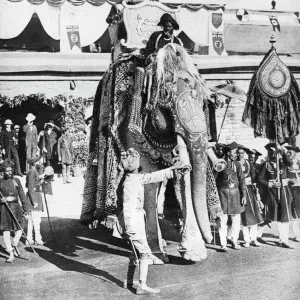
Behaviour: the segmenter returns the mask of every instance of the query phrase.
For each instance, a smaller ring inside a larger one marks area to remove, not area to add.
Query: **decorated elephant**
[[[212,239],[209,216],[215,218],[222,213],[211,167],[222,169],[223,161],[217,160],[209,146],[207,120],[205,113],[208,91],[185,49],[179,45],[169,44],[158,52],[156,60],[146,67],[144,60],[138,57],[126,56],[115,62],[105,74],[98,87],[95,100],[90,141],[90,151],[86,176],[81,218],[82,222],[89,223],[111,215],[118,215],[122,210],[122,181],[124,173],[120,165],[120,153],[132,147],[141,153],[142,172],[152,172],[173,164],[175,159],[179,159],[187,166],[191,166],[191,171],[182,175],[178,173],[174,181],[175,199],[172,199],[174,204],[178,203],[182,214],[183,222],[180,232],[180,244],[177,249],[186,260],[199,261],[208,257],[204,241],[210,243]],[[157,209],[157,198],[164,198],[162,186],[156,184],[145,185],[145,209],[147,217],[147,231],[148,241],[153,254],[164,261],[165,254],[162,239],[166,232],[160,230]],[[212,157],[213,164],[208,163],[208,155]]]

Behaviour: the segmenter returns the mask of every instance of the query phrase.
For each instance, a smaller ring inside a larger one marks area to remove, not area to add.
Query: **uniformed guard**
[[[246,196],[247,200],[245,206],[245,211],[241,213],[241,221],[243,233],[245,244],[242,245],[247,248],[251,245],[257,247],[261,246],[257,241],[257,225],[263,222],[263,219],[260,212],[260,208],[258,200],[256,194],[256,174],[254,166],[251,161],[245,158],[245,152],[250,150],[239,144],[238,151],[238,160],[241,164],[243,173],[244,173],[246,186]]]
[[[264,162],[261,168],[258,179],[259,183],[265,187],[266,207],[265,211],[266,213],[264,217],[266,222],[277,222],[280,240],[280,245],[286,248],[295,248],[289,244],[289,223],[292,218],[292,210],[291,210],[293,198],[291,190],[289,187],[289,180],[287,172],[288,168],[292,166],[293,164],[292,160],[287,156],[287,150],[286,148],[275,143],[270,143],[265,146],[268,152],[268,156],[266,162]]]
[[[241,164],[236,161],[238,144],[236,142],[232,142],[224,147],[225,161],[226,159],[227,164],[226,168],[217,175],[216,182],[218,188],[223,214],[220,218],[219,231],[221,247],[221,250],[225,252],[228,250],[227,245],[227,235],[229,234],[227,224],[228,218],[230,217],[232,224],[230,229],[230,233],[232,240],[233,249],[239,250],[240,246],[238,243],[238,239],[240,228],[240,215],[244,210],[244,206],[246,203],[246,187],[244,173],[243,175]]]
[[[293,163],[292,167],[288,167],[288,178],[290,178],[290,185],[292,192],[293,197],[292,210],[292,216],[293,220],[291,221],[290,232],[290,236],[294,241],[299,242],[300,242],[300,175],[300,162],[297,158],[296,155],[300,152],[300,148],[291,146],[286,146],[287,151],[288,149],[287,155],[292,159]]]

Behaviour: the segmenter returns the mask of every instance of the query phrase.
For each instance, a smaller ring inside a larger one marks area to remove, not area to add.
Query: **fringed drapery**
[[[85,4],[86,2],[91,4],[95,6],[100,6],[106,3],[113,4],[121,3],[123,1],[121,0],[6,0],[4,1],[14,2],[18,2],[27,1],[31,4],[35,5],[39,5],[45,2],[45,1],[50,5],[55,7],[59,7],[63,5],[65,1],[67,1],[72,4],[76,6],[79,6]]]
[[[273,47],[266,55],[263,60],[258,69],[251,79],[247,100],[244,110],[242,121],[247,125],[253,128],[255,137],[263,137],[280,142],[284,142],[287,138],[295,136],[299,133],[299,108],[300,94],[299,87],[293,75],[278,57],[275,49]]]
[[[212,10],[224,9],[224,5],[212,4],[181,4],[181,5],[169,3],[165,3],[165,5],[173,9],[175,9],[180,8],[178,7],[189,9],[187,10],[197,11],[201,9]]]

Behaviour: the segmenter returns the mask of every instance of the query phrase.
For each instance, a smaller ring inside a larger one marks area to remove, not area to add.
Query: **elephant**
[[[135,148],[140,154],[140,164],[144,173],[156,171],[171,165],[177,160],[183,162],[189,172],[177,172],[173,180],[174,194],[183,219],[180,236],[180,243],[177,248],[183,258],[192,261],[201,261],[207,257],[206,243],[212,242],[209,213],[215,218],[222,214],[217,190],[215,185],[212,167],[220,171],[225,167],[225,162],[216,158],[209,146],[207,122],[204,112],[204,105],[208,97],[208,89],[184,48],[179,45],[169,44],[158,51],[156,60],[145,67],[145,60],[138,57],[127,55],[115,62],[105,74],[97,89],[94,106],[92,127],[90,139],[90,150],[85,181],[81,221],[87,224],[122,211],[122,183],[124,172],[120,165],[120,153],[130,148]],[[147,234],[148,242],[153,254],[163,262],[167,261],[163,244],[164,230],[160,231],[160,222],[157,211],[157,199],[163,197],[164,190],[161,184],[150,184],[145,186],[145,208],[147,219]],[[213,158],[209,164],[208,157]]]

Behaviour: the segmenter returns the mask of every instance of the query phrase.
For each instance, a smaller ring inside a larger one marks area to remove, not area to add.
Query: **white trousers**
[[[243,226],[242,228],[244,239],[244,240],[246,243],[250,243],[252,241],[256,241],[257,239],[257,232],[258,230],[257,225],[253,225],[251,226]]]
[[[35,241],[41,241],[42,239],[42,237],[40,231],[41,216],[41,212],[39,211],[31,211],[29,214],[28,224],[27,231],[27,237],[29,241],[33,241],[33,229],[34,231],[35,237]]]
[[[289,222],[277,222],[277,226],[279,234],[280,241],[283,243],[284,243],[288,244],[289,240]]]
[[[296,238],[294,237],[300,238],[300,219],[295,219],[290,222],[290,237],[292,238]]]
[[[219,233],[221,246],[226,246],[227,244],[227,237],[230,237],[234,243],[238,243],[237,242],[239,236],[240,228],[240,214],[232,215],[223,214],[220,218],[220,224]],[[232,222],[232,223],[231,227],[227,226],[228,217],[230,217]]]

